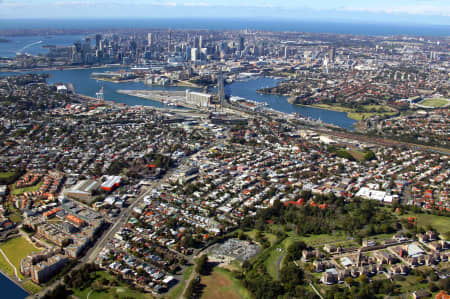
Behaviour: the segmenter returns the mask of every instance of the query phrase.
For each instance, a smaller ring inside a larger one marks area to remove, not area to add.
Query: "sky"
[[[169,0],[0,0],[0,19],[15,19],[19,18],[36,19],[44,18],[48,19],[69,18],[220,18],[263,18],[305,20],[340,21],[356,21],[392,23],[405,22],[409,23],[450,25],[450,0],[308,0]]]

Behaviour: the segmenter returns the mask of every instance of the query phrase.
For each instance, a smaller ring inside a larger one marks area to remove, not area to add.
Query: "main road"
[[[175,168],[169,171],[160,179],[153,182],[150,186],[146,186],[144,190],[127,208],[123,209],[114,224],[113,224],[101,235],[100,239],[96,241],[95,245],[90,248],[87,252],[83,258],[79,259],[79,264],[73,269],[78,269],[83,265],[87,263],[91,263],[95,261],[98,255],[103,248],[112,238],[128,220],[133,210],[137,205],[143,201],[144,197],[148,195],[152,190],[156,186],[157,186],[176,170]],[[44,296],[48,290],[54,289],[58,284],[62,282],[63,276],[50,285],[34,295],[35,298],[39,298]]]

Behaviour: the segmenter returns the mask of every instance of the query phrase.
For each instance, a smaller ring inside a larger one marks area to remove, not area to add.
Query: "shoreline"
[[[28,69],[30,68],[20,69],[14,69],[2,68],[0,69],[0,73],[5,72],[7,72],[18,73],[40,71],[38,72],[45,71],[58,71],[75,70],[94,69],[98,69],[114,67],[123,67],[120,65],[115,66],[111,65],[103,65],[99,66],[72,66],[52,67],[48,67],[34,68]]]
[[[390,117],[389,113],[395,113],[395,111],[385,112],[377,113],[379,112],[355,112],[350,109],[351,108],[340,107],[332,108],[334,107],[326,104],[313,104],[309,105],[301,104],[293,104],[299,106],[306,107],[310,107],[327,110],[331,111],[338,112],[346,113],[346,116],[351,119],[357,122],[357,123],[361,123],[362,119],[357,117],[359,115],[364,116],[365,114],[372,115],[377,115],[385,117]]]
[[[351,114],[357,112],[347,111],[346,112],[346,108],[341,108],[343,109],[337,108],[338,109],[333,109],[329,107],[325,107],[314,104],[310,105],[300,104],[295,103],[294,105],[298,105],[298,106],[322,109],[330,111],[346,113],[346,116],[351,119],[355,121],[357,122],[355,123],[359,123],[361,120],[354,118]]]
[[[18,287],[28,294],[28,296],[32,296],[33,294],[29,291],[24,288],[16,278],[11,277],[7,274],[5,273],[3,269],[0,268],[0,275],[4,276],[7,279],[13,283]]]

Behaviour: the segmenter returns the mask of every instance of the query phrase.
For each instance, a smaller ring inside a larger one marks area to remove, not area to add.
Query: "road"
[[[151,187],[146,190],[138,197],[134,200],[132,204],[122,211],[114,224],[101,236],[100,240],[96,242],[96,243],[90,251],[82,260],[86,260],[84,262],[90,263],[94,262],[102,248],[106,245],[119,229],[125,224],[132,212],[134,207],[139,203],[142,202],[143,198],[148,195],[151,191],[151,189],[154,185],[154,183]]]
[[[286,254],[287,253],[283,253],[276,261],[276,280],[279,280],[279,272],[281,263],[284,258],[285,258]]]
[[[158,180],[153,182],[150,186],[144,187],[145,189],[127,208],[123,209],[120,214],[115,223],[104,232],[99,240],[95,244],[93,247],[91,247],[83,258],[79,259],[79,264],[73,269],[77,269],[86,263],[91,263],[95,261],[98,255],[103,248],[126,222],[130,216],[132,212],[134,207],[143,201],[144,197],[148,195],[151,192],[152,188],[164,181],[164,179],[171,175],[174,171],[174,168],[165,174],[162,178]],[[58,284],[62,282],[62,277],[53,283],[49,286],[45,288],[40,292],[34,295],[35,298],[39,298],[43,296],[49,290],[55,288]]]
[[[192,280],[198,275],[195,268],[196,268],[194,264],[194,266],[193,269],[190,275],[186,281],[185,280],[185,285],[183,290],[181,294],[181,298],[184,299],[186,298],[186,292]]]

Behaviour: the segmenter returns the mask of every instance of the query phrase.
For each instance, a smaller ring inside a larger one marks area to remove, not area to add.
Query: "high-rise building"
[[[171,52],[172,40],[172,33],[173,33],[172,29],[169,29],[168,36],[168,50],[169,54]]]
[[[202,49],[204,45],[203,44],[203,36],[200,36],[199,39],[199,48]]]
[[[101,39],[102,41],[102,35],[100,34],[96,34],[95,38],[96,40],[96,49],[100,49]]]
[[[239,39],[239,51],[243,51],[245,47],[245,41],[243,36],[240,36]]]
[[[148,33],[147,35],[147,39],[148,45],[150,48],[152,45],[152,33]]]
[[[217,81],[218,93],[218,97],[221,107],[222,111],[223,109],[225,97],[224,81],[223,78],[222,70],[220,70],[218,76]]]
[[[336,50],[335,46],[334,48],[333,46],[330,50],[329,54],[330,62],[335,62]]]
[[[191,61],[195,62],[196,61],[197,61],[199,54],[198,48],[195,48],[195,47],[191,49]]]
[[[194,39],[194,48],[200,48],[200,41],[198,36],[195,36]]]

